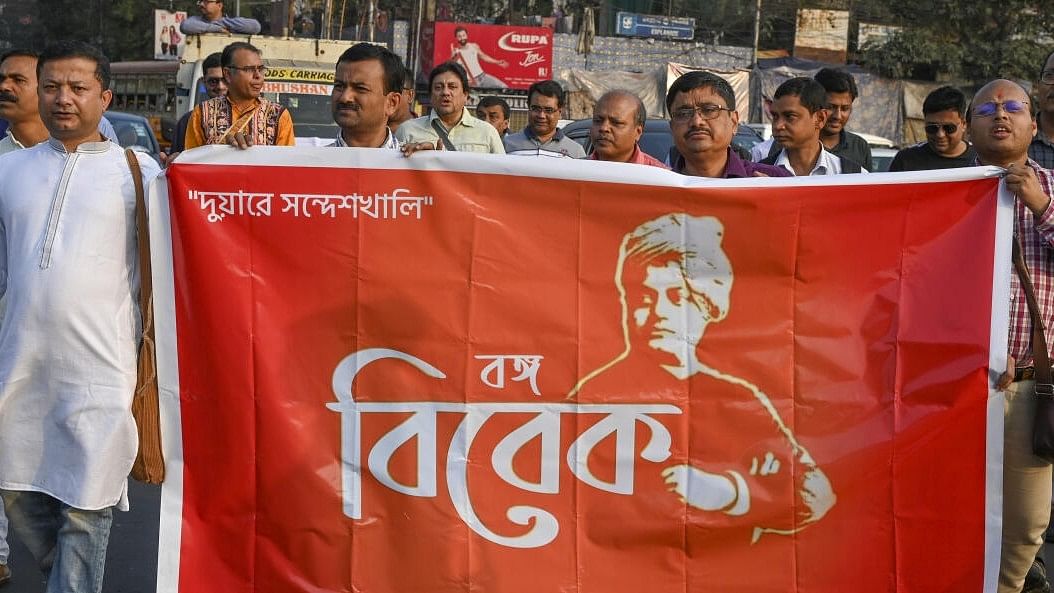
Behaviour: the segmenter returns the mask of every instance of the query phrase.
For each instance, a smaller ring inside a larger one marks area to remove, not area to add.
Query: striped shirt
[[[1019,200],[1015,200],[1015,232],[1021,241],[1023,257],[1031,275],[1045,328],[1054,328],[1054,250],[1054,201],[1049,205],[1040,217],[1036,218],[1032,211]],[[1015,272],[1011,277],[1009,355],[1015,358],[1017,367],[1032,366],[1031,341],[1031,323],[1026,299]],[[1034,171],[1045,194],[1049,197],[1054,197],[1054,174],[1030,158],[1028,164]],[[1054,343],[1050,338],[1054,337],[1048,329],[1047,337],[1048,347]]]

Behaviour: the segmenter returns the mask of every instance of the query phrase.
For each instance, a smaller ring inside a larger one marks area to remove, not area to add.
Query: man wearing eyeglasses
[[[208,56],[202,63],[203,81],[206,93],[209,99],[225,96],[227,92],[227,84],[223,74],[221,55],[218,51]],[[183,115],[177,123],[169,153],[173,154],[184,150],[186,134],[193,110]]]
[[[950,85],[933,90],[926,98],[923,104],[923,111],[925,122],[926,141],[899,151],[891,163],[889,172],[942,169],[974,166],[977,157],[976,151],[964,140],[966,99],[962,92]]]
[[[1032,441],[1036,394],[1035,372],[1032,351],[1032,326],[1024,292],[1016,276],[1011,275],[1010,321],[1007,371],[998,379],[997,388],[1004,390],[1003,511],[1001,558],[998,593],[1020,593],[1041,545],[1050,514],[1052,466],[1032,452]],[[967,118],[968,132],[981,164],[1001,167],[1006,170],[1005,186],[1014,197],[1014,229],[1035,288],[1042,321],[1046,328],[1054,327],[1054,210],[1051,204],[1054,187],[1052,173],[1028,157],[1028,149],[1036,130],[1026,91],[1019,84],[1006,80],[996,80],[985,85],[974,97]],[[1054,344],[1054,333],[1046,329],[1047,345]]]
[[[528,89],[529,119],[528,126],[520,132],[507,135],[504,139],[506,153],[515,155],[568,157],[577,159],[586,157],[583,147],[575,141],[563,135],[557,127],[565,101],[565,94],[558,82],[550,80],[533,83]]]
[[[737,112],[734,91],[726,80],[712,73],[701,71],[692,71],[681,76],[672,84],[666,98],[667,111],[671,116],[670,127],[677,154],[672,155],[670,164],[673,170],[681,174],[714,178],[736,178],[766,176],[783,177],[791,174],[778,167],[744,160],[730,147],[737,128],[739,117]]]
[[[260,97],[267,72],[260,50],[246,42],[234,42],[224,48],[221,57],[224,75],[228,89],[227,95],[210,99],[196,106],[187,129],[184,148],[189,149],[209,144],[228,144],[242,149],[254,145],[294,146],[295,142],[292,120],[287,108]]]
[[[1038,113],[1037,120],[1037,131],[1029,148],[1029,156],[1047,169],[1054,169],[1054,52],[1050,52],[1045,61],[1037,83],[1033,88]]]
[[[186,35],[209,33],[229,33],[255,35],[259,33],[261,29],[260,23],[255,19],[244,17],[231,17],[224,14],[223,0],[197,0],[197,4],[202,16],[188,16],[180,25],[181,32]]]

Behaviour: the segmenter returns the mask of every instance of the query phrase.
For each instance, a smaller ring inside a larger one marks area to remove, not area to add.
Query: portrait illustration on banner
[[[567,489],[560,476],[568,470],[575,481],[612,495],[635,496],[639,473],[657,472],[669,493],[690,508],[691,521],[706,532],[719,532],[720,540],[748,547],[766,534],[791,535],[822,519],[837,500],[827,476],[795,436],[766,394],[748,380],[722,372],[700,360],[706,327],[727,317],[732,303],[733,270],[722,247],[723,227],[718,218],[677,213],[647,221],[622,238],[614,279],[621,306],[623,351],[605,364],[582,377],[562,400],[473,402],[411,401],[390,402],[360,401],[354,396],[356,376],[367,366],[381,360],[402,361],[433,380],[446,380],[446,372],[413,354],[389,348],[367,348],[353,352],[339,363],[331,379],[336,401],[327,406],[342,415],[342,496],[345,517],[362,520],[370,514],[363,504],[364,473],[387,489],[410,497],[447,497],[462,521],[483,539],[508,548],[538,548],[552,543],[564,529],[559,516],[543,507],[524,503],[507,505],[505,515],[518,529],[489,525],[477,511],[468,473],[481,453],[472,447],[486,424],[500,425],[507,433],[489,453],[489,465],[498,479],[524,493],[559,494]],[[478,382],[492,388],[505,387],[505,365],[512,367],[511,381],[528,382],[532,394],[539,396],[537,381],[545,356],[538,354],[485,354],[472,357],[485,363]],[[380,414],[401,414],[407,418],[373,443],[362,442],[364,417]],[[404,448],[415,449],[413,479],[400,478],[392,462]],[[527,473],[513,461],[532,441],[540,444],[537,466]],[[437,425],[444,414],[458,417],[457,429],[448,443],[439,442]],[[688,425],[688,434],[677,435],[687,446],[675,447],[676,426]],[[614,442],[614,452],[600,453],[605,441]],[[687,417],[686,424],[671,425],[679,417]]]

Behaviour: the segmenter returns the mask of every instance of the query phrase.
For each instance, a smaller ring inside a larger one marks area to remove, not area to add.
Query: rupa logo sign
[[[449,61],[460,64],[468,75],[470,86],[475,89],[526,89],[533,83],[550,78],[552,74],[552,56],[553,34],[552,29],[541,27],[525,27],[437,22],[435,26],[434,65]]]

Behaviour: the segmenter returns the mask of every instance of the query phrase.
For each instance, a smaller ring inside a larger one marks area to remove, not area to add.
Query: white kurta
[[[31,148],[0,156],[0,291],[5,292],[7,308],[0,326],[0,489],[41,491],[77,508],[94,510],[124,502],[128,477],[137,449],[137,436],[130,408],[135,383],[140,327],[134,185],[122,149],[110,142],[83,143],[75,153],[67,153],[61,143],[52,139]],[[148,156],[138,155],[146,182],[156,175],[159,167]]]

